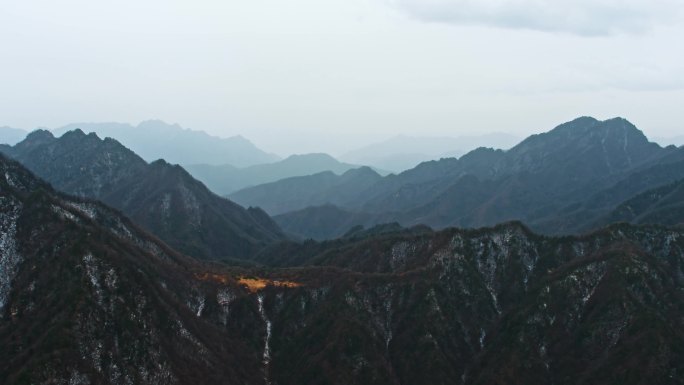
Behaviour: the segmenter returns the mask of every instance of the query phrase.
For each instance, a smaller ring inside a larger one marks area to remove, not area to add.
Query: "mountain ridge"
[[[514,136],[501,133],[492,133],[490,134],[453,137],[418,137],[399,135],[378,143],[374,143],[341,155],[339,158],[353,163],[369,165],[399,173],[412,168],[423,162],[442,158],[459,157],[476,148],[483,146],[508,149],[520,140]]]
[[[230,165],[221,165],[215,166],[198,164],[185,166],[192,175],[203,182],[213,191],[220,195],[229,195],[237,191],[257,185],[273,182],[292,177],[311,175],[321,172],[330,171],[338,175],[358,166],[340,162],[328,154],[322,153],[313,153],[309,154],[295,154],[277,162],[262,164],[241,168],[234,167]]]
[[[326,171],[307,176],[300,176],[288,178],[266,184],[240,190],[227,197],[241,204],[249,206],[256,206],[255,202],[260,202],[259,206],[271,215],[277,215],[293,208],[303,208],[311,204],[316,205],[342,203],[352,201],[357,198],[360,194],[379,180],[381,176],[369,167],[361,167],[357,169],[350,169],[340,176],[330,171]],[[279,197],[279,201],[272,203],[267,199],[276,193]],[[335,199],[329,200],[333,194]]]
[[[604,206],[583,219],[581,212],[570,214],[597,194],[605,193],[639,174],[648,175],[649,170],[664,169],[654,174],[660,176],[633,185],[625,199],[646,189],[684,177],[675,169],[684,152],[672,146],[663,148],[647,139],[640,130],[623,118],[617,118],[600,121],[590,117],[581,117],[558,126],[547,132],[530,136],[507,151],[479,148],[461,157],[425,162],[410,170],[383,178],[355,195],[359,199],[343,201],[336,198],[334,190],[325,200],[310,201],[308,206],[319,206],[324,203],[336,204],[342,210],[365,214],[366,224],[396,221],[405,226],[423,224],[440,228],[451,226],[477,227],[490,225],[509,220],[522,220],[536,230],[548,233],[561,233],[586,231],[591,222],[621,202],[604,199]],[[276,213],[281,223],[296,223],[287,219],[286,203],[279,204],[277,195],[252,196],[250,204],[259,205],[263,202],[280,207]],[[301,203],[291,208],[292,215],[298,217],[297,223],[303,223],[302,212],[306,205]],[[309,210],[310,215],[320,215],[314,210]],[[375,220],[367,220],[368,215],[375,216]],[[270,191],[277,191],[276,186],[270,186]],[[304,229],[298,228],[295,232],[301,234]]]
[[[246,166],[277,161],[278,157],[260,150],[251,142],[240,135],[224,138],[213,136],[203,131],[187,129],[177,124],[168,124],[160,120],[146,120],[135,126],[124,123],[73,123],[53,130],[56,136],[60,136],[64,133],[78,128],[90,132],[95,132],[101,137],[112,137],[130,148],[148,162],[163,158],[172,163],[185,164],[207,163],[212,164],[231,164],[235,166]]]
[[[188,254],[201,258],[244,258],[270,242],[284,239],[281,230],[263,211],[257,209],[247,210],[228,200],[212,193],[200,182],[196,180],[180,166],[158,160],[149,164],[136,154],[113,139],[100,139],[95,133],[87,134],[80,130],[73,130],[56,139],[49,131],[36,131],[25,140],[12,147],[8,154],[51,183],[57,188],[68,193],[100,200],[124,212],[136,222],[172,246]]]

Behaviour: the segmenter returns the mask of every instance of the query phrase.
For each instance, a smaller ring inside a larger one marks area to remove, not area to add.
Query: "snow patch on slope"
[[[13,199],[4,197],[0,197],[0,207],[4,209],[0,214],[0,313],[3,309],[10,294],[13,279],[17,272],[18,266],[22,259],[21,255],[17,252],[16,237],[16,228],[17,222],[21,209],[21,204]]]
[[[66,201],[65,204],[74,209],[78,211],[87,217],[91,219],[95,219],[96,215],[96,209],[94,204],[83,203],[79,202]]]
[[[270,384],[269,377],[269,369],[271,357],[270,350],[270,342],[272,330],[272,325],[266,314],[263,303],[264,298],[262,294],[257,297],[258,303],[258,307],[259,313],[266,326],[266,335],[264,339],[264,344],[263,361],[265,372],[265,379],[267,384]]]

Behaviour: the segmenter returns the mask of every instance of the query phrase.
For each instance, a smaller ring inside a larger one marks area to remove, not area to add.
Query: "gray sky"
[[[456,136],[501,131],[521,136],[545,130],[580,115],[627,117],[650,136],[674,136],[684,132],[681,113],[684,100],[684,0],[365,0],[118,0],[7,0],[0,2],[0,124],[29,129],[39,126],[54,127],[77,121],[116,121],[136,123],[153,117],[222,136],[241,134],[266,150],[279,153],[325,151],[338,154],[359,145],[397,135]]]

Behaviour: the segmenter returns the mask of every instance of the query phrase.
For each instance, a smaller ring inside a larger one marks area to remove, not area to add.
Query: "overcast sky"
[[[522,136],[542,131],[578,116],[587,114],[602,119],[623,115],[651,136],[684,135],[684,49],[684,1],[678,0],[292,0],[115,0],[3,0],[0,4],[0,124],[29,129],[39,126],[54,127],[77,121],[114,121],[134,123],[154,118],[223,136],[241,134],[266,150],[282,154],[317,150],[339,153],[365,143],[398,135],[455,136],[500,131]]]

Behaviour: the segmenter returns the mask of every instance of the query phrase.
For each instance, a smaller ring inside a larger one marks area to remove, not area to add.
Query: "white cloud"
[[[458,136],[491,131],[509,131],[521,137],[580,115],[623,116],[663,137],[681,133],[681,102],[684,98],[684,54],[680,48],[684,28],[678,3],[665,1],[547,0],[472,1],[420,0],[254,0],[250,1],[200,0],[122,0],[107,6],[93,0],[26,0],[0,2],[0,85],[0,124],[25,128],[61,126],[76,121],[124,121],[134,123],[154,117],[224,136],[242,134],[267,150],[283,154],[319,151],[342,153],[360,145],[398,135]],[[588,39],[581,35],[609,35]]]
[[[660,25],[681,22],[683,3],[679,0],[492,0],[396,0],[392,3],[401,10],[420,20],[434,22],[471,25],[478,24],[515,29],[525,29],[552,32],[562,32],[585,36],[600,36],[621,33],[642,33]]]

